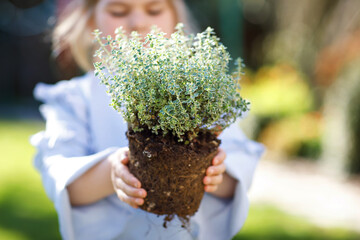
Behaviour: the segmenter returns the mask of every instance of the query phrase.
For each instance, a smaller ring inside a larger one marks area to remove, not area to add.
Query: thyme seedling
[[[233,75],[229,73],[228,65],[231,58],[224,45],[220,43],[212,28],[208,27],[205,31],[196,35],[185,35],[182,23],[176,25],[176,30],[169,39],[155,26],[143,40],[137,32],[132,32],[129,38],[121,27],[115,31],[115,39],[110,36],[102,37],[98,29],[93,32],[100,47],[94,55],[100,60],[94,64],[96,74],[107,87],[112,100],[112,106],[123,115],[124,119],[130,124],[134,131],[141,131],[146,127],[157,135],[161,131],[164,135],[170,133],[178,137],[180,141],[191,141],[202,129],[213,131],[226,128],[247,110],[249,103],[241,97],[238,90],[240,89],[239,80],[241,73],[242,65],[240,60],[237,61],[237,73]]]

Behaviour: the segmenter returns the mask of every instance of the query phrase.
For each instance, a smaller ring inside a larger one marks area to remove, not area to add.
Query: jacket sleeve
[[[36,99],[45,102],[40,108],[41,112],[46,121],[46,130],[32,136],[30,140],[32,145],[36,147],[37,153],[34,159],[35,168],[41,173],[43,185],[49,198],[53,201],[58,214],[60,225],[60,231],[64,239],[74,239],[70,213],[71,208],[66,187],[69,184],[97,163],[115,150],[115,148],[109,148],[97,153],[93,152],[91,144],[92,141],[87,120],[86,99],[81,91],[80,85],[83,82],[75,80],[76,81],[64,81],[52,86],[44,84],[38,84],[35,89],[34,94]]]
[[[251,185],[252,180],[257,164],[261,157],[264,151],[264,147],[259,143],[247,139],[239,127],[237,122],[225,130],[220,136],[222,143],[220,147],[224,149],[227,155],[225,162],[227,173],[238,181],[235,191],[235,196],[231,199],[223,199],[215,197],[210,194],[206,193],[203,199],[198,212],[194,217],[200,226],[199,240],[221,240],[229,240],[239,232],[246,220],[249,208],[249,202],[247,193]]]

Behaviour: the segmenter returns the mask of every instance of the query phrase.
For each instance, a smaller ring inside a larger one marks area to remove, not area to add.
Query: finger
[[[216,131],[215,134],[217,138],[222,132],[223,131]]]
[[[217,137],[222,133],[222,129],[221,126],[216,126],[215,128],[215,132],[214,133]]]
[[[127,165],[129,161],[128,156],[128,149],[126,148],[120,148],[112,154],[110,155],[110,159],[109,159],[113,166],[114,165],[120,163],[118,162],[123,162],[123,164]]]
[[[139,205],[143,205],[144,203],[144,199],[140,198],[136,198],[128,196],[122,191],[121,190],[117,190],[116,192],[119,199],[124,202],[135,208],[138,208]]]
[[[118,157],[123,158],[125,155],[125,158],[128,154],[128,150],[129,151],[128,147],[123,147],[118,149],[117,149],[115,153]]]
[[[129,153],[129,151],[127,147],[123,147],[125,148],[121,148],[116,151],[116,154],[117,160],[118,158],[120,162],[127,162],[123,164],[127,164],[128,160],[129,161],[128,157]]]
[[[118,178],[115,179],[115,184],[117,188],[122,190],[124,193],[130,197],[139,198],[145,198],[147,193],[146,192],[144,189],[135,188],[131,186],[126,184],[122,179]]]
[[[123,155],[122,159],[120,161],[122,164],[127,165],[129,162],[129,157],[128,157],[125,155]]]
[[[127,184],[136,188],[140,188],[141,187],[141,183],[140,182],[134,175],[130,173],[128,167],[122,164],[119,164],[115,169],[115,176],[120,178]]]
[[[221,148],[219,148],[218,151],[217,155],[213,158],[212,164],[215,166],[220,164],[223,163],[226,157],[226,155],[225,151]]]
[[[205,189],[206,192],[213,192],[217,190],[218,189],[218,185],[206,185],[204,189]]]
[[[127,147],[123,147],[118,149],[114,152],[114,156],[121,161],[123,159],[127,157],[128,157],[129,153],[129,149]]]
[[[226,166],[223,162],[222,164],[215,166],[211,166],[207,168],[206,175],[209,176],[213,176],[218,175],[224,173],[226,169]]]
[[[206,185],[218,185],[222,183],[223,179],[223,175],[221,174],[222,175],[210,176],[212,177],[207,176],[204,178],[203,183]]]

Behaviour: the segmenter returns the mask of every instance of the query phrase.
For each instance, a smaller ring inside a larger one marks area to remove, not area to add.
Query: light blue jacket
[[[78,207],[71,207],[66,186],[80,176],[95,164],[103,159],[117,149],[128,145],[125,134],[127,126],[122,117],[109,105],[110,99],[106,92],[106,88],[93,76],[93,72],[89,72],[84,76],[60,82],[55,85],[38,84],[34,92],[36,98],[46,103],[39,108],[46,121],[46,130],[32,136],[31,143],[38,149],[34,161],[35,167],[41,174],[44,187],[48,196],[54,203],[58,214],[61,234],[64,239],[89,240],[105,240],[110,239],[139,240],[146,239],[183,240],[188,239],[211,240],[228,240],[240,230],[247,216],[249,205],[247,193],[250,186],[257,163],[264,150],[262,145],[247,139],[235,123],[221,134],[222,143],[221,147],[226,151],[227,155],[225,162],[229,174],[238,180],[235,196],[232,200],[219,199],[209,194],[205,194],[198,212],[191,219],[190,229],[181,228],[181,222],[177,219],[173,220],[166,229],[162,226],[163,218],[139,209],[135,209],[120,201],[115,194],[89,205]]]

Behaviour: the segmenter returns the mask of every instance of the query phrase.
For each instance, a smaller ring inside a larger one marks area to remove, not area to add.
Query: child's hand
[[[143,189],[141,187],[141,183],[135,176],[129,172],[127,165],[129,161],[128,154],[128,148],[122,148],[113,153],[110,157],[110,161],[112,166],[111,169],[111,178],[114,189],[119,199],[124,202],[135,208],[138,208],[138,206],[144,204],[144,199],[148,193]]]
[[[208,192],[213,192],[217,190],[219,185],[223,182],[223,175],[226,169],[224,162],[226,155],[225,151],[220,148],[219,149],[217,154],[214,158],[212,162],[212,166],[208,167],[206,171],[206,175],[203,180],[203,182],[205,185],[205,191]]]

